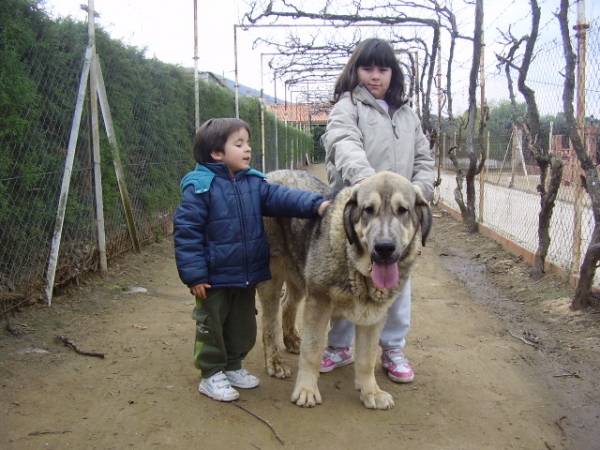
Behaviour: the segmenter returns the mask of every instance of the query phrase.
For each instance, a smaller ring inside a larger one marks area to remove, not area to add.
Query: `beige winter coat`
[[[433,196],[434,168],[434,159],[427,140],[423,133],[419,118],[407,104],[388,114],[364,86],[358,86],[351,97],[349,92],[344,93],[331,111],[326,131],[321,140],[326,152],[326,163],[329,182],[331,186],[337,189],[354,184],[375,173],[388,170],[402,175],[420,187],[425,198],[429,199]]]

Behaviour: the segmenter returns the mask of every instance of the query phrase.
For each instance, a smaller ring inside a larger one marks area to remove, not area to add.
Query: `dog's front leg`
[[[380,389],[376,381],[374,372],[375,368],[375,360],[377,352],[378,339],[385,320],[385,316],[381,322],[373,325],[356,325],[355,352],[355,388],[360,391],[360,398],[366,408],[373,409],[389,409],[393,407],[395,403],[391,394]]]
[[[321,395],[318,388],[319,368],[325,343],[325,334],[331,314],[329,306],[329,302],[327,298],[323,298],[315,299],[310,293],[307,297],[304,312],[302,335],[298,368],[298,373],[295,385],[291,398],[292,402],[299,406],[306,407],[313,407],[322,402]]]

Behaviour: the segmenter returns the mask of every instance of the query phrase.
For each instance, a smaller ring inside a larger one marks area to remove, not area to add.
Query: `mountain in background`
[[[199,71],[199,77],[207,83],[215,83],[220,85],[225,88],[235,92],[235,82],[223,76],[210,72]],[[239,97],[248,97],[259,98],[261,97],[259,89],[255,89],[241,84],[239,84]],[[275,105],[275,98],[265,93],[263,97],[266,104],[271,105]],[[284,104],[284,99],[278,97],[277,104]]]

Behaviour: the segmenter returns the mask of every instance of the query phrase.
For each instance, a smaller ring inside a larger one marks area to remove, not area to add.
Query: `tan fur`
[[[429,206],[418,189],[402,176],[389,172],[382,172],[367,179],[359,185],[344,189],[337,194],[322,220],[282,219],[265,219],[265,226],[271,247],[271,268],[273,279],[258,286],[262,315],[263,339],[266,366],[269,375],[281,378],[291,377],[291,370],[286,364],[277,346],[283,328],[283,341],[289,352],[300,352],[298,373],[291,400],[299,406],[312,407],[323,402],[318,387],[319,367],[326,341],[329,319],[333,316],[345,317],[356,325],[355,350],[355,386],[365,407],[373,409],[389,409],[395,405],[390,394],[379,389],[374,374],[378,338],[385,321],[387,310],[406,282],[418,251],[418,232],[421,227],[421,241],[424,246],[431,226],[431,214]],[[400,274],[398,284],[390,289],[377,289],[371,278],[372,258],[382,258],[381,244],[392,245],[393,252],[384,256],[397,262]],[[269,174],[269,181],[293,187],[332,195],[328,187],[315,178],[301,171],[277,171]],[[301,341],[294,325],[299,302],[306,297]],[[279,309],[281,300],[282,304],[282,326],[279,321]],[[280,297],[284,282],[286,287],[283,302]]]

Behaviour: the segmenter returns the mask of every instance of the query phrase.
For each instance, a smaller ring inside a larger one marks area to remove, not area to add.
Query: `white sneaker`
[[[239,398],[239,394],[236,390],[232,388],[227,376],[221,371],[220,371],[208,379],[203,378],[200,383],[198,388],[199,392],[215,400],[227,402],[233,401]]]
[[[240,388],[245,389],[256,388],[259,384],[259,379],[253,375],[249,374],[247,370],[243,368],[238,370],[232,371],[225,371],[226,376],[231,385]]]

